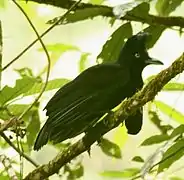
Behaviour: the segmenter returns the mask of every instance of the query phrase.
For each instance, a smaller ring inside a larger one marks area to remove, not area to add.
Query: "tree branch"
[[[41,4],[51,5],[56,7],[61,8],[67,9],[74,5],[76,2],[77,1],[69,0],[61,0],[63,1],[55,0],[17,0],[20,1],[24,1],[31,2],[29,1],[35,2]],[[92,8],[95,7],[108,7],[106,6],[100,5],[96,5],[88,3],[82,3],[81,1],[80,5],[77,6],[76,9]]]
[[[90,146],[95,142],[103,135],[123,122],[123,119],[127,118],[130,115],[134,113],[139,108],[145,104],[149,101],[153,100],[159,91],[173,78],[178,74],[184,71],[184,55],[183,53],[172,65],[161,72],[140,91],[134,95],[134,96],[123,102],[119,109],[113,113],[111,113],[107,116],[95,126],[89,130],[85,136],[80,140],[74,144],[70,146],[63,151],[59,153],[56,157],[47,164],[41,166],[37,168],[26,176],[24,180],[42,180],[46,178],[59,171],[59,169],[76,157],[82,153],[90,149]]]
[[[163,25],[167,27],[177,26],[181,28],[184,28],[184,18],[182,17],[177,16],[162,17],[153,15],[149,15],[146,17],[142,17],[140,14],[140,17],[137,13],[136,15],[129,12],[126,15],[120,19],[125,20],[140,22],[150,24],[156,24]],[[88,3],[80,3],[79,5],[75,7],[75,10],[79,10],[87,8],[94,8],[94,10],[97,8],[99,8],[99,14],[94,15],[96,16],[111,17],[115,17],[115,15],[113,13],[113,7],[111,7],[103,5],[96,5]],[[77,1],[69,0],[54,1],[52,0],[30,0],[28,1],[36,2],[41,4],[45,4],[50,5],[61,8],[67,9],[73,5]],[[21,1],[26,1],[24,0],[18,0]]]

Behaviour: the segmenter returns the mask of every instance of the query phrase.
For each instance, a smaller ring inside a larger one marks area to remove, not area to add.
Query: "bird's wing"
[[[111,89],[115,89],[121,86],[122,87],[126,85],[129,80],[129,72],[127,69],[123,68],[118,64],[100,64],[102,65],[97,65],[87,69],[87,70],[82,73],[72,81],[67,84],[58,90],[48,103],[45,108],[47,111],[47,116],[54,115],[57,111],[58,113],[62,111],[62,114],[72,110],[73,109],[85,103],[99,94],[107,92]],[[122,94],[124,93],[123,91]]]
[[[117,64],[112,64],[108,65],[103,64],[101,65],[93,66],[79,75],[78,77],[58,90],[51,100],[50,100],[45,108],[47,111],[46,115],[49,116],[45,125],[45,131],[49,131],[49,139],[55,143],[62,141],[66,139],[71,138],[87,130],[88,127],[94,125],[100,117],[104,115],[108,111],[120,103],[122,99],[126,97],[124,92],[122,90],[126,90],[127,83],[129,82],[129,71]]]
[[[73,123],[82,121],[83,117],[92,116],[91,114],[96,114],[94,117],[98,116],[98,114],[102,115],[109,110],[120,103],[123,96],[118,98],[117,89],[122,90],[129,80],[129,72],[117,64],[103,64],[101,65],[93,66],[79,75],[78,77],[57,91],[51,100],[50,100],[45,108],[47,111],[46,115],[49,116],[47,122],[53,124],[51,125],[55,127],[60,126],[66,127],[65,126]],[[123,90],[122,92],[118,92],[119,93],[124,94]],[[108,103],[108,100],[111,101],[113,102]]]

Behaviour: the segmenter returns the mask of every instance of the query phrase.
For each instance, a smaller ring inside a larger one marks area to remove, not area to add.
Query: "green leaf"
[[[94,4],[101,4],[106,0],[90,0],[89,3]]]
[[[15,99],[16,98],[21,95],[23,95],[31,89],[31,88],[37,80],[35,78],[25,77],[24,78],[16,80],[16,84],[13,88],[11,87],[5,86],[0,92],[0,104],[1,106],[4,105],[11,100]]]
[[[158,108],[164,113],[170,117],[173,117],[171,118],[181,124],[184,124],[184,116],[183,114],[172,107],[160,101],[154,101],[154,102],[157,107]]]
[[[86,62],[88,59],[88,55],[89,57],[90,53],[82,53],[81,56],[79,64],[79,71],[81,72],[85,70],[86,68]]]
[[[8,107],[4,107],[0,108],[0,118],[3,120],[7,120],[15,116],[19,116],[20,114],[27,109],[29,105],[23,104],[14,104],[10,105],[6,106]]]
[[[17,71],[18,73],[22,78],[27,78],[25,77],[31,78],[35,78],[36,81],[40,83],[42,82],[42,78],[39,76],[34,76],[33,71],[32,73],[32,69],[25,67],[26,68],[16,69],[15,68],[16,73]]]
[[[173,127],[169,125],[161,125],[161,120],[157,113],[153,111],[149,111],[149,118],[154,125],[159,129],[162,134],[167,134],[167,131],[173,129]]]
[[[149,118],[154,125],[162,132],[161,125],[161,120],[156,112],[155,112],[151,110],[148,112],[148,114]]]
[[[107,62],[116,61],[118,59],[120,52],[122,48],[125,43],[125,40],[131,36],[132,36],[132,28],[130,23],[127,23],[122,25],[111,35],[111,39],[106,42],[103,47],[102,52],[96,57],[98,58],[100,58],[104,61],[102,62]]]
[[[155,135],[150,137],[143,141],[143,144],[142,142],[141,146],[145,146],[157,144],[167,140],[171,138],[167,135],[165,134],[161,135]]]
[[[150,26],[143,31],[150,33],[151,34],[151,38],[146,45],[148,49],[153,47],[157,41],[160,37],[163,32],[166,28],[165,26],[152,25]]]
[[[184,125],[183,124],[174,129],[170,136],[172,138],[176,136],[181,135],[184,133]]]
[[[6,108],[0,108],[0,119],[5,120],[7,120],[11,118],[13,116],[11,116]]]
[[[0,174],[0,176],[1,180],[10,180],[10,177],[9,176],[4,174]]]
[[[47,50],[51,52],[58,52],[62,54],[63,53],[67,51],[80,51],[80,49],[76,46],[71,45],[67,44],[58,43],[54,44],[46,45]],[[42,51],[40,52],[44,51],[43,48],[39,48],[38,51]]]
[[[92,7],[88,7],[83,9],[79,9],[77,10],[73,13],[68,14],[67,16],[61,24],[75,23],[76,22],[88,19],[90,18],[91,19],[97,16],[101,16],[105,15],[104,16],[110,13],[110,14],[112,13],[112,9],[109,7],[105,6],[101,6],[99,7],[96,6]],[[57,17],[53,19],[48,21],[48,22],[46,23],[51,24],[55,23],[58,19],[58,18],[62,18],[61,17]]]
[[[128,135],[127,130],[125,126],[120,125],[120,126],[117,127],[113,137],[112,139],[115,144],[116,144],[121,148],[123,148],[125,145],[127,141],[128,137]]]
[[[163,172],[164,169],[168,169],[172,164],[181,158],[184,154],[184,139],[182,139],[178,141],[167,150],[164,154],[161,161],[162,161],[159,165],[158,169],[158,173]]]
[[[36,26],[39,21],[37,9],[37,4],[35,3],[30,2],[29,0],[24,0],[26,1],[19,1],[19,4],[23,9],[32,21],[33,19],[34,21],[34,25],[36,22]]]
[[[144,159],[143,158],[139,156],[135,156],[132,160],[132,161],[139,162],[143,163],[144,161]]]
[[[137,17],[135,18],[139,17],[139,18],[143,17],[145,19],[148,17],[149,13],[150,7],[149,3],[144,2],[142,3],[137,6],[132,10],[127,13],[127,15],[131,15],[133,17]]]
[[[61,87],[70,81],[67,79],[55,79],[53,80],[48,81],[47,87],[46,87],[45,91],[47,91],[57,89]],[[25,92],[25,96],[32,95],[40,92],[44,84],[45,83],[36,83],[26,94]]]
[[[28,125],[26,129],[26,133],[28,148],[29,146],[29,151],[31,151],[33,145],[35,140],[35,138],[40,128],[40,122],[39,118],[38,109],[35,110],[31,112],[33,113],[29,113],[28,117],[29,119]]]
[[[0,8],[5,8],[6,6],[5,0],[0,0]]]
[[[52,59],[51,63],[51,67],[49,68],[52,68],[56,63],[58,61],[62,54],[68,51],[80,51],[80,50],[77,46],[66,44],[59,43],[55,43],[55,44],[46,45],[47,50],[50,52],[51,52],[50,57],[51,61]],[[46,72],[48,68],[48,66],[47,66],[45,67],[44,67],[40,74],[40,75]],[[44,51],[43,48],[39,48],[38,51],[42,51],[40,52]]]
[[[14,116],[18,116],[22,114],[30,105],[31,104],[12,104],[7,107],[8,111],[9,112]],[[29,112],[32,113],[32,111],[35,111],[37,109],[34,105]]]
[[[136,168],[130,168],[126,169],[122,171],[105,171],[99,174],[102,175],[100,176],[115,178],[127,178],[132,177],[136,175],[140,172],[140,169]]]
[[[17,71],[22,78],[27,77],[34,77],[35,78],[33,75],[33,73],[31,69],[29,68],[20,68],[22,69],[18,69],[14,70]]]
[[[78,163],[75,167],[71,169],[68,176],[68,180],[75,180],[83,176],[84,174],[84,168],[82,164],[80,163]]]
[[[9,111],[10,113],[11,111],[11,114],[15,115],[13,116],[18,116],[27,109],[29,105],[25,104],[13,104],[11,105],[10,105],[7,107]],[[31,111],[34,110],[34,106],[31,110]]]
[[[106,155],[119,159],[122,157],[121,154],[121,150],[118,145],[112,142],[107,139],[102,138],[101,140],[100,138],[100,142],[99,145],[101,149]]]
[[[172,12],[179,6],[180,6],[183,1],[184,0],[157,0],[156,7],[156,9],[159,15],[162,16],[167,16]]]
[[[167,91],[183,91],[184,89],[184,84],[182,83],[170,83],[166,84],[162,90]]]
[[[169,180],[184,180],[184,179],[179,177],[173,176],[174,177],[170,177]]]

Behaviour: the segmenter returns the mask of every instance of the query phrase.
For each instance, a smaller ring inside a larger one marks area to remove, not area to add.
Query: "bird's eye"
[[[140,58],[140,54],[139,53],[135,53],[135,57],[138,58]]]

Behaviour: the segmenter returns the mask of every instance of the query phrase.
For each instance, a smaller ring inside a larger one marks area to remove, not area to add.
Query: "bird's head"
[[[139,33],[129,38],[125,44],[122,50],[118,60],[118,63],[125,65],[124,64],[136,67],[136,66],[141,68],[141,70],[148,65],[152,64],[156,64],[160,65],[164,64],[160,61],[150,57],[147,51],[146,46],[146,42],[150,34],[146,32],[139,32]]]

